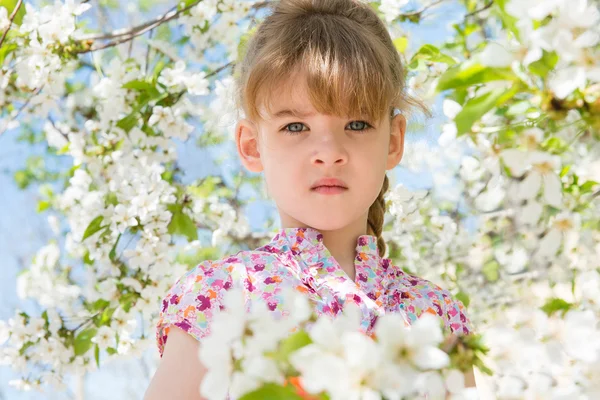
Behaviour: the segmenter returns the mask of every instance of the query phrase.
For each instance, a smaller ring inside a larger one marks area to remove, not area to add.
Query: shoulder
[[[392,271],[393,277],[390,286],[390,293],[394,302],[402,303],[412,321],[417,318],[423,313],[426,312],[440,316],[443,320],[445,325],[452,333],[459,334],[468,334],[472,332],[472,327],[464,305],[459,299],[452,295],[450,291],[428,280],[409,273],[396,266],[392,266]]]
[[[250,266],[264,262],[271,262],[272,254],[257,249],[244,251],[215,260],[206,260],[179,276],[175,282],[161,300],[158,321],[156,325],[156,339],[160,355],[162,355],[171,326],[176,326],[199,340],[210,333],[210,323],[214,315],[223,308],[223,301],[225,292],[234,287],[246,289],[248,272]]]

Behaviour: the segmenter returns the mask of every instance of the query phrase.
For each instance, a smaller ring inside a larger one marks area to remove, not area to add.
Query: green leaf
[[[102,216],[98,216],[92,220],[86,229],[83,236],[82,241],[86,239],[100,230],[104,228],[104,227],[100,225],[102,224],[104,217]]]
[[[28,348],[36,344],[36,343],[31,341],[27,341],[21,348],[19,351],[19,355],[23,356]]]
[[[289,386],[283,387],[272,383],[268,383],[263,385],[260,389],[256,390],[241,397],[240,400],[302,400],[302,397],[298,394],[293,386]]]
[[[93,303],[92,308],[92,310],[97,311],[98,311],[110,305],[110,302],[106,300],[102,299],[98,299],[97,301]]]
[[[134,112],[119,120],[116,125],[123,130],[128,133],[131,129],[137,125],[139,118],[138,111],[134,111]]]
[[[168,65],[167,64],[163,59],[160,59],[156,64],[153,69],[152,82],[155,82],[164,68]]]
[[[543,150],[552,154],[561,154],[565,151],[568,150],[568,146],[566,142],[562,139],[558,137],[550,137],[541,144],[541,147]]]
[[[455,121],[457,129],[457,134],[461,135],[470,130],[474,122],[480,119],[483,115],[497,106],[500,102],[499,100],[504,96],[507,90],[498,88],[499,89],[494,89],[480,96],[470,99],[456,116]]]
[[[112,308],[106,307],[108,308],[105,308],[101,316],[99,321],[100,323],[100,325],[107,325],[107,324],[110,320],[116,309],[117,308]]]
[[[488,281],[493,282],[497,281],[499,278],[499,265],[497,261],[493,260],[492,260],[488,262],[483,266],[482,271],[484,275]]]
[[[500,18],[505,29],[515,34],[515,35],[518,40],[520,36],[519,33],[520,33],[516,25],[519,20],[515,17],[509,14],[505,10],[505,6],[506,0],[495,0],[496,5],[498,6],[495,10]]]
[[[562,312],[562,316],[568,311],[575,305],[560,298],[550,298],[540,309],[545,312],[548,316],[552,316],[555,312]]]
[[[199,1],[197,0],[180,0],[178,4],[178,9],[180,10],[184,9],[197,2]]]
[[[594,181],[587,181],[581,185],[580,188],[580,192],[581,194],[585,194],[591,192],[592,192],[593,188],[598,185],[598,182]]]
[[[558,55],[554,52],[548,52],[544,50],[541,59],[530,64],[528,69],[533,73],[543,78],[547,76],[549,72],[553,70],[556,65],[558,61]]]
[[[455,65],[457,62],[452,57],[442,53],[440,51],[438,48],[430,44],[427,44],[423,46],[413,55],[409,64],[409,68],[413,69],[417,68],[418,60],[424,60],[432,62],[438,62],[445,63],[449,65]]]
[[[122,234],[119,234],[119,235],[112,248],[109,253],[109,258],[111,261],[115,261],[116,255],[116,248]]]
[[[482,65],[473,61],[467,61],[467,62],[456,65],[448,69],[439,79],[436,90],[441,91],[466,87],[474,85],[498,80],[519,81],[519,78],[515,75],[513,71],[508,68],[493,68]]]
[[[117,350],[111,347],[108,347],[106,350],[109,355],[113,355],[117,353]]]
[[[100,350],[98,344],[96,344],[94,354],[96,362],[98,368],[100,368]]]
[[[90,349],[92,345],[91,339],[95,336],[97,332],[97,328],[90,328],[80,332],[75,338],[74,347],[75,355],[82,355],[86,353]]]
[[[313,343],[308,333],[303,330],[299,331],[294,333],[289,336],[281,342],[279,351],[277,353],[277,357],[283,360],[287,360],[290,354],[296,351],[301,348]]]
[[[9,18],[17,4],[18,0],[0,0],[0,7],[5,7],[7,10],[7,14]],[[13,24],[20,25],[25,14],[26,13],[25,2],[23,2],[20,7],[13,21]]]
[[[393,43],[397,51],[401,53],[404,53],[408,45],[408,38],[406,37],[399,37],[395,39],[394,38]]]
[[[240,61],[244,58],[246,53],[247,47],[247,45],[249,41],[257,30],[257,26],[256,26],[251,29],[242,35],[237,47],[237,60]]]
[[[17,170],[14,174],[14,179],[19,189],[24,189],[28,187],[31,181],[30,182],[30,177],[25,170]]]
[[[36,210],[39,214],[40,213],[46,210],[50,207],[50,202],[42,200],[38,202]]]
[[[85,251],[87,252],[84,254],[83,260],[84,264],[91,265],[93,265],[93,261],[90,257],[90,255],[89,251]]]
[[[144,80],[134,80],[126,83],[121,86],[126,89],[130,89],[142,92],[148,92],[151,96],[156,97],[160,96],[160,92],[156,89],[155,85],[151,83]]]
[[[177,234],[182,235],[187,237],[189,241],[198,240],[198,235],[197,228],[195,222],[186,214],[179,208],[174,211],[170,222],[168,226],[168,232],[171,234]]]
[[[119,302],[125,312],[129,312],[135,301],[139,298],[138,294],[134,293],[128,293],[120,298]]]
[[[17,44],[12,42],[8,42],[10,43],[4,43],[0,49],[0,66],[2,66],[7,55],[14,50],[18,48]]]
[[[459,291],[455,296],[456,298],[462,302],[465,307],[468,307],[470,303],[470,298],[465,292]]]

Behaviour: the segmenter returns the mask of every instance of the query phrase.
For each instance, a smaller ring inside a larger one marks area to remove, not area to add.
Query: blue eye
[[[281,130],[290,135],[296,135],[302,132],[302,126],[306,126],[302,123],[295,122],[287,125]],[[365,121],[356,120],[351,122],[348,126],[353,127],[349,130],[365,131],[370,129],[373,127]],[[287,129],[287,128],[291,128],[292,129]],[[291,127],[295,127],[296,128],[292,128]]]

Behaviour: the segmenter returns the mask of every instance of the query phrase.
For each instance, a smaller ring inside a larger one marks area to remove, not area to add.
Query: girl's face
[[[403,152],[406,121],[402,115],[396,115],[392,120],[388,115],[379,121],[370,121],[362,116],[344,117],[317,113],[311,105],[304,79],[300,78],[272,97],[273,113],[268,115],[263,107],[264,120],[255,122],[245,119],[238,122],[236,129],[236,140],[238,152],[245,167],[252,172],[264,172],[268,192],[275,202],[281,217],[282,227],[298,227],[309,226],[322,231],[337,230],[355,224],[365,227],[369,208],[379,195],[384,179],[385,171],[393,168],[400,162]],[[337,194],[326,194],[313,190],[312,186],[322,178],[337,178],[345,183],[346,189]]]

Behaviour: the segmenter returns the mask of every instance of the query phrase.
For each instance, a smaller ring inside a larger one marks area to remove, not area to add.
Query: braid
[[[380,257],[384,256],[386,249],[386,245],[382,235],[382,233],[386,208],[384,196],[389,187],[389,180],[387,174],[386,174],[384,179],[382,188],[375,202],[370,206],[368,214],[367,226],[368,234],[377,237],[377,246]]]

